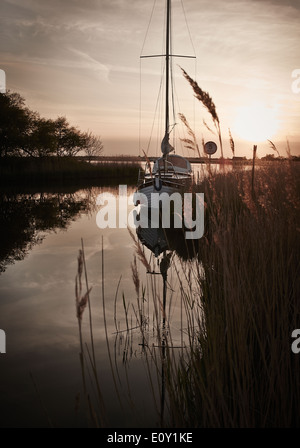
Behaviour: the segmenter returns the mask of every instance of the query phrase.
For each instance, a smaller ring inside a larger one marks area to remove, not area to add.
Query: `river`
[[[161,384],[160,371],[147,352],[147,347],[158,346],[151,299],[153,289],[157,295],[162,289],[162,276],[151,252],[143,246],[145,256],[156,273],[150,274],[136,256],[135,230],[130,234],[127,228],[99,228],[95,219],[100,208],[97,204],[97,197],[102,194],[118,198],[118,188],[98,187],[85,190],[19,193],[1,193],[0,327],[6,334],[6,353],[0,354],[0,427],[85,427],[91,425],[86,410],[80,360],[79,330],[75,302],[75,278],[77,274],[79,250],[84,250],[88,287],[92,288],[90,294],[91,311],[98,384],[102,395],[103,412],[99,412],[98,426],[117,427],[157,427],[161,420]],[[173,332],[173,344],[180,350],[183,346],[183,326],[177,274],[170,270],[167,305]],[[83,312],[82,325],[83,339],[91,351],[89,312],[87,307]],[[85,367],[90,397],[97,395],[86,352]],[[86,290],[85,271],[82,275],[82,297]],[[140,317],[143,312],[143,330],[141,334]],[[128,198],[133,192],[133,187],[127,187]],[[125,203],[128,213],[135,207]],[[138,279],[133,280],[133,271]],[[98,403],[95,398],[96,414]]]
[[[162,345],[162,334],[167,336],[175,357],[190,343],[182,299],[182,291],[187,288],[193,301],[192,267],[177,236],[173,237],[170,264],[165,284],[161,268],[147,244],[141,244],[134,229],[128,230],[127,225],[99,228],[99,196],[115,199],[116,211],[113,202],[110,211],[116,213],[116,224],[120,214],[129,216],[134,207],[130,200],[135,187],[127,187],[126,196],[119,202],[119,187],[106,186],[79,190],[70,188],[60,191],[52,187],[46,191],[31,189],[25,192],[2,191],[0,195],[1,207],[0,230],[1,239],[0,260],[0,327],[6,335],[5,353],[0,353],[0,427],[85,427],[97,425],[107,427],[158,427],[168,418],[161,367]],[[76,311],[75,287],[78,270],[79,250],[83,250],[86,269],[82,271],[81,280],[82,290],[78,295],[80,300],[90,287],[91,315],[88,307],[84,310],[81,325],[83,341],[85,386],[83,381],[79,327]],[[97,421],[91,421],[86,403],[87,395],[92,402]],[[166,291],[166,327],[161,327],[163,320],[162,299]],[[198,178],[204,175],[203,166],[193,167]]]

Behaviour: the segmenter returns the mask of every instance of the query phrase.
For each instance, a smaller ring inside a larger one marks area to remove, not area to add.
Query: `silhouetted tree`
[[[82,144],[82,136],[81,132],[74,127],[70,126],[67,121],[66,117],[59,117],[53,122],[54,128],[54,132],[56,140],[56,156],[74,156],[81,150]]]
[[[17,93],[8,91],[5,93],[0,93],[0,157],[12,155],[18,152],[24,145],[27,139],[31,129],[31,113],[29,109],[25,107],[25,100]]]
[[[27,144],[28,148],[23,147],[24,152],[27,149],[27,153],[33,156],[38,157],[43,157],[53,155],[56,147],[55,128],[53,121],[49,119],[39,118],[41,117],[37,116],[32,120],[32,129],[31,133],[28,138]]]
[[[261,158],[261,160],[268,161],[274,161],[275,159],[275,158],[274,154],[267,154],[267,155]]]
[[[100,138],[87,132],[83,133],[75,127],[70,125],[65,117],[61,116],[54,120],[40,117],[39,113],[32,111],[26,107],[24,98],[17,93],[8,91],[0,94],[0,157],[4,157],[12,155],[38,157],[55,156],[74,156],[80,151],[85,151],[87,155],[99,155],[103,149],[103,145]]]
[[[100,136],[94,136],[91,132],[87,132],[82,134],[82,148],[81,148],[89,158],[89,162],[91,162],[92,158],[92,157],[96,157],[101,155],[103,151],[104,148],[103,143]]]

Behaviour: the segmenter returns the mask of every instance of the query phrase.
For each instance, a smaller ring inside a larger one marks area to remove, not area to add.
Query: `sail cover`
[[[161,143],[161,150],[164,155],[166,155],[171,152],[174,151],[174,147],[169,143],[169,135],[170,134],[166,133]]]

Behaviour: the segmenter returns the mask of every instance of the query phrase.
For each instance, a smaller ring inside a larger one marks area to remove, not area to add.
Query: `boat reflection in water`
[[[148,225],[141,226],[137,227],[136,232],[139,239],[143,246],[147,247],[157,259],[158,264],[165,258],[168,252],[175,252],[179,258],[186,261],[197,257],[199,254],[200,239],[186,239],[186,229],[183,224],[182,227],[178,228],[174,226],[174,220],[172,223],[172,213],[170,210],[170,224],[169,228],[165,228],[160,220],[158,227],[153,226],[151,220],[151,213],[153,209],[149,209]],[[140,218],[140,213],[137,217],[137,222]]]
[[[170,359],[170,353],[175,348],[184,348],[184,343],[181,347],[174,346],[169,336],[169,322],[166,317],[167,297],[168,288],[172,291],[172,284],[169,283],[168,274],[173,262],[175,265],[178,259],[182,262],[188,261],[197,258],[199,254],[200,240],[186,240],[186,230],[183,224],[182,228],[176,228],[171,225],[170,228],[163,228],[161,221],[159,226],[155,228],[151,226],[151,213],[153,209],[149,208],[148,226],[143,226],[137,227],[136,232],[138,238],[143,247],[146,247],[150,252],[150,256],[155,258],[155,263],[151,265],[158,267],[152,270],[148,269],[147,275],[156,276],[160,276],[163,284],[162,311],[162,316],[159,333],[157,340],[157,347],[160,351],[161,367],[159,374],[160,380],[160,423],[163,428],[165,421],[167,404],[166,385],[166,380],[168,367]],[[170,221],[172,224],[172,214],[170,211]]]

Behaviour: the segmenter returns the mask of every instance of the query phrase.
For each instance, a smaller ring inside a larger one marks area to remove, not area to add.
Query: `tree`
[[[267,155],[261,158],[261,160],[268,161],[274,161],[275,159],[274,154],[267,154]]]
[[[54,155],[59,157],[64,156],[75,156],[80,150],[82,146],[82,139],[81,132],[74,127],[70,125],[65,117],[58,117],[56,120],[46,119],[38,117],[35,121],[34,129],[29,139],[29,143],[34,154],[42,157]]]
[[[68,121],[67,121],[66,117],[58,117],[54,122],[55,129],[56,145],[56,156],[74,156],[81,150],[82,144],[82,137],[81,132],[74,127],[69,125]]]
[[[82,134],[82,149],[88,157],[89,158],[89,162],[91,162],[92,158],[95,157],[100,156],[102,153],[104,148],[103,143],[100,136],[93,135],[90,131]]]
[[[55,151],[56,146],[55,127],[53,120],[42,118],[37,114],[32,121],[32,129],[30,135],[28,136],[26,148],[23,146],[23,151],[32,156],[39,157],[43,157],[53,155]]]
[[[19,151],[25,143],[31,130],[32,118],[32,114],[30,110],[25,107],[25,101],[23,97],[17,93],[9,91],[5,93],[0,93],[0,157],[5,157],[9,155],[13,155]]]
[[[103,145],[100,137],[94,136],[89,132],[83,133],[73,126],[70,125],[65,117],[61,116],[54,120],[40,117],[39,113],[32,111],[25,106],[25,99],[17,93],[8,91],[0,94],[0,157],[5,157],[9,155],[29,156],[33,157],[60,156],[74,157],[79,151],[84,151],[90,158],[95,155],[100,155],[103,149]]]

